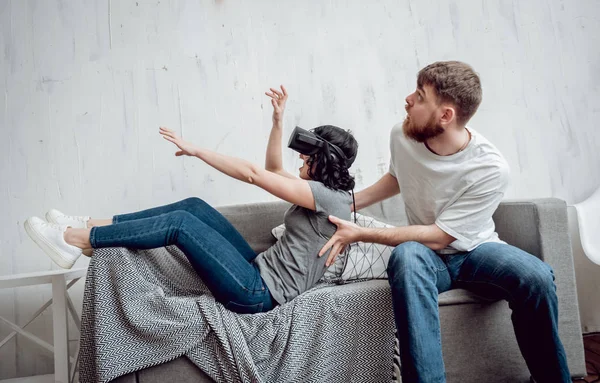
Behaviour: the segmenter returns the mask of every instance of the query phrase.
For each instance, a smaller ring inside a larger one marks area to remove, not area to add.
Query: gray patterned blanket
[[[123,248],[96,249],[89,265],[84,292],[80,348],[80,382],[108,382],[124,374],[166,362],[184,355],[217,382],[388,382],[393,380],[394,328],[390,293],[387,281],[372,281],[342,285],[321,284],[286,304],[266,313],[242,315],[228,311],[212,297],[183,254],[176,246],[149,250],[131,250]]]

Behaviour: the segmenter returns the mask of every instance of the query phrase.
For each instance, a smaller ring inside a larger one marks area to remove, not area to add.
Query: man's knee
[[[393,280],[393,276],[401,274],[404,275],[423,267],[427,267],[427,261],[429,257],[430,249],[420,243],[411,241],[398,245],[392,252],[389,259],[387,270],[390,280]]]
[[[555,296],[556,292],[554,273],[551,267],[543,262],[543,267],[536,268],[526,275],[525,281],[527,288],[528,297],[546,298]]]

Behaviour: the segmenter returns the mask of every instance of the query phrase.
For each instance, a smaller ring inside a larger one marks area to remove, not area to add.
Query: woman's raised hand
[[[180,150],[175,153],[176,156],[180,156],[184,155],[189,156],[195,156],[197,148],[192,144],[186,141],[181,138],[173,131],[165,127],[160,127],[159,132],[163,137],[165,139],[175,144]]]
[[[272,119],[274,124],[283,122],[282,121],[285,107],[288,96],[287,92],[284,86],[280,85],[281,90],[273,89],[275,88],[270,88],[270,92],[265,92],[265,94],[271,98],[271,102],[274,108],[273,113]]]

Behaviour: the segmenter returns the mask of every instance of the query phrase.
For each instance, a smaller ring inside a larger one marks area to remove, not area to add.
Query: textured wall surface
[[[85,214],[99,218],[197,196],[215,205],[267,200],[273,198],[256,188],[228,178],[195,159],[174,157],[175,148],[158,135],[158,125],[168,125],[193,143],[262,164],[270,126],[271,106],[263,92],[269,87],[284,83],[291,94],[285,121],[285,138],[296,124],[308,128],[325,122],[354,130],[361,147],[354,169],[358,190],[372,184],[387,170],[389,129],[404,118],[404,97],[414,90],[417,69],[436,60],[457,59],[471,63],[483,79],[484,101],[470,125],[496,144],[509,161],[513,175],[507,198],[560,197],[573,204],[584,199],[600,185],[600,135],[596,126],[600,118],[600,2],[594,0],[468,1],[399,0],[349,1],[175,1],[59,0],[37,1],[0,0],[0,275],[57,268],[24,233],[23,220],[54,207],[71,214]],[[0,379],[52,372],[52,356],[20,335],[0,350]],[[51,295],[49,285],[0,291],[0,315],[22,324]],[[27,327],[47,341],[51,341],[51,311]],[[290,172],[301,166],[296,154],[286,149],[283,163]],[[74,287],[75,305],[81,305],[81,285]],[[0,340],[10,332],[0,325]]]

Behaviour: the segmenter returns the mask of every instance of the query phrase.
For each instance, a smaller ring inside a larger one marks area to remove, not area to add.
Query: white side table
[[[69,358],[67,307],[78,329],[80,329],[80,320],[69,295],[67,290],[81,278],[86,275],[87,268],[78,268],[76,269],[43,271],[39,272],[4,276],[0,276],[0,288],[10,288],[50,283],[52,284],[52,299],[46,302],[25,325],[20,326],[0,316],[0,321],[15,330],[0,342],[0,348],[4,345],[18,333],[26,337],[54,354],[54,382],[69,383],[74,380],[76,363],[79,351],[79,346],[74,358]],[[49,344],[38,337],[23,329],[42,313],[51,303],[53,311],[53,335],[54,345]],[[71,375],[69,380],[70,365],[71,361]]]

